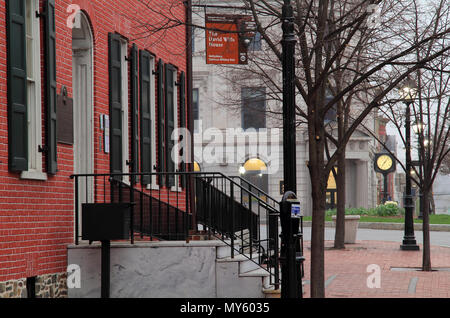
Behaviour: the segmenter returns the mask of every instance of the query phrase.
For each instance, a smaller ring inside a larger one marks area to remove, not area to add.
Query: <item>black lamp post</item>
[[[299,238],[302,234],[298,233],[299,225],[298,219],[291,219],[291,213],[292,203],[287,202],[290,197],[295,198],[297,193],[296,174],[296,122],[295,99],[295,50],[296,40],[294,30],[294,15],[293,8],[289,0],[284,0],[284,4],[282,8],[282,27],[283,31],[282,44],[283,93],[283,143],[284,187],[285,194],[281,206],[281,220],[282,230],[281,255],[280,259],[281,263],[282,278],[281,285],[281,298],[302,298],[302,288],[300,266],[303,259],[299,252]]]
[[[289,0],[284,0],[284,4],[282,10],[282,22],[283,36],[282,41],[283,58],[282,62],[283,76],[283,138],[284,174],[284,189],[286,192],[291,191],[297,194],[296,173],[296,128],[295,95],[295,50],[296,40],[294,30],[294,19],[293,8]]]
[[[410,106],[415,98],[417,93],[417,89],[415,83],[408,79],[408,80],[400,90],[400,95],[403,101],[406,105],[405,131],[406,149],[406,181],[404,198],[405,218],[405,222],[403,243],[400,248],[403,250],[418,251],[419,247],[416,242],[414,232],[413,214],[415,205],[413,201],[411,182],[411,166],[412,168],[411,159],[411,115]]]

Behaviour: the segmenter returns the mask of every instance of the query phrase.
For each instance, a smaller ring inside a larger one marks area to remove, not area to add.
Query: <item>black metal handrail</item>
[[[278,288],[279,284],[279,270],[278,266],[279,256],[279,208],[277,209],[278,202],[272,206],[259,195],[264,192],[255,193],[252,188],[241,184],[232,178],[219,173],[201,177],[197,177],[195,185],[196,193],[196,222],[204,225],[204,230],[208,230],[208,235],[218,237],[231,246],[231,257],[233,257],[236,251],[242,254],[252,261],[260,265],[271,274],[271,284]]]
[[[135,231],[142,236],[164,240],[188,240],[190,230],[197,230],[197,224],[203,225],[203,230],[208,233],[209,238],[216,237],[230,246],[232,258],[237,251],[270,273],[271,284],[278,288],[280,284],[279,271],[279,203],[261,190],[242,179],[215,172],[157,172],[155,173],[125,173],[79,174],[70,176],[75,180],[75,240],[78,245],[79,236],[79,214],[82,203],[101,203],[130,202],[131,217],[130,223],[131,243],[134,243]],[[144,186],[138,182],[145,177],[149,184]],[[163,183],[167,185],[171,183],[172,187],[158,186]]]
[[[276,211],[280,211],[280,202],[275,199],[264,191],[240,176],[230,176],[228,177],[234,180],[238,180],[241,184],[245,184],[249,191],[256,191],[259,197],[263,196],[266,197],[267,201],[263,199],[263,201],[266,201],[269,206],[273,207]]]

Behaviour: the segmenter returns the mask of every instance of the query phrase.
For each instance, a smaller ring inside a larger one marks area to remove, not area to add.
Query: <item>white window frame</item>
[[[195,90],[196,91],[197,97],[197,112],[198,118],[194,118],[194,134],[195,134],[199,133],[200,129],[199,127],[201,123],[200,118],[200,89],[198,88],[193,88],[193,94]],[[192,108],[194,105],[194,101],[193,99],[193,103]],[[192,115],[193,117],[193,112]]]
[[[157,151],[156,146],[157,141],[156,140],[156,97],[155,80],[156,82],[155,75],[155,69],[156,65],[155,58],[153,55],[150,58],[149,68],[151,93],[150,96],[150,105],[151,127],[151,173],[157,173],[156,166],[157,163],[156,156]],[[147,189],[159,190],[159,186],[157,183],[157,176],[152,174],[151,179],[151,184],[147,185]]]
[[[121,111],[122,116],[121,120],[122,124],[122,170],[124,174],[129,173],[129,166],[126,164],[129,159],[129,107],[128,74],[128,64],[127,60],[128,52],[128,43],[126,39],[121,39],[121,73],[122,84],[121,82],[122,113]],[[128,176],[123,178],[123,182],[130,184],[130,179]]]
[[[174,133],[179,128],[178,121],[178,113],[179,109],[178,96],[178,90],[180,86],[175,84],[178,82],[178,72],[176,68],[174,68],[173,73],[173,87],[174,87],[173,91],[174,111]],[[183,190],[181,186],[179,186],[179,176],[177,175],[176,174],[174,178],[175,182],[175,186],[171,187],[171,191],[174,192],[180,192]],[[174,172],[178,172],[179,168],[178,164],[179,163],[175,162]],[[168,139],[172,138],[172,136],[167,136]],[[179,140],[175,140],[175,145],[178,141]]]
[[[26,41],[27,77],[27,83],[28,139],[28,171],[21,172],[21,179],[39,180],[43,181],[47,180],[47,174],[43,172],[43,165],[42,152],[39,151],[39,146],[42,145],[42,107],[41,84],[41,55],[40,20],[35,13],[39,11],[39,0],[26,0]],[[30,34],[28,30],[29,25],[31,27]],[[31,41],[31,47],[27,44]],[[30,77],[30,70],[33,77]],[[29,58],[31,55],[31,61]]]

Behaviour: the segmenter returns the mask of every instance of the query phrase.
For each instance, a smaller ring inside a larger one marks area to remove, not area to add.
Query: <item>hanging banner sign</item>
[[[252,35],[247,29],[249,24],[249,17],[240,15],[229,15],[207,14],[205,18],[206,36],[206,64],[248,64],[248,54],[247,56],[248,45]]]

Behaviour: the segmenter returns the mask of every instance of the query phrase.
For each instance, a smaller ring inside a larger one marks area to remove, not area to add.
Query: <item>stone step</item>
[[[234,258],[233,258],[230,256],[228,256],[223,258],[219,258],[218,257],[217,262],[239,262],[250,261],[250,255],[248,254],[240,254],[236,251]],[[254,261],[258,261],[258,255],[253,253],[252,258]]]
[[[258,258],[257,258],[253,260],[255,261],[249,260],[247,260],[240,262],[239,267],[239,272],[241,273],[245,273],[250,272],[254,270],[259,269],[261,268],[259,264],[257,264]]]
[[[231,257],[231,245],[231,241],[225,241],[227,245],[218,247],[217,252],[217,257],[218,259],[222,259]],[[234,256],[239,255],[240,246],[241,242],[239,241],[235,241],[234,244]]]
[[[248,272],[244,273],[240,273],[239,276],[242,277],[269,277],[270,275],[271,274],[267,271],[261,268]]]
[[[252,253],[250,260],[250,254],[241,254],[235,250],[234,258],[231,258],[231,246],[218,246],[217,249],[217,257],[216,262],[221,264],[230,263],[230,264],[235,263],[238,267],[235,273],[238,274],[238,277],[244,279],[255,279],[259,280],[262,295],[269,299],[267,295],[271,293],[265,293],[264,290],[270,290],[271,286],[271,276],[269,272],[263,268],[258,263],[260,255],[259,253]],[[231,241],[227,241],[226,244],[231,244]],[[274,295],[276,299],[277,292],[275,292]]]

